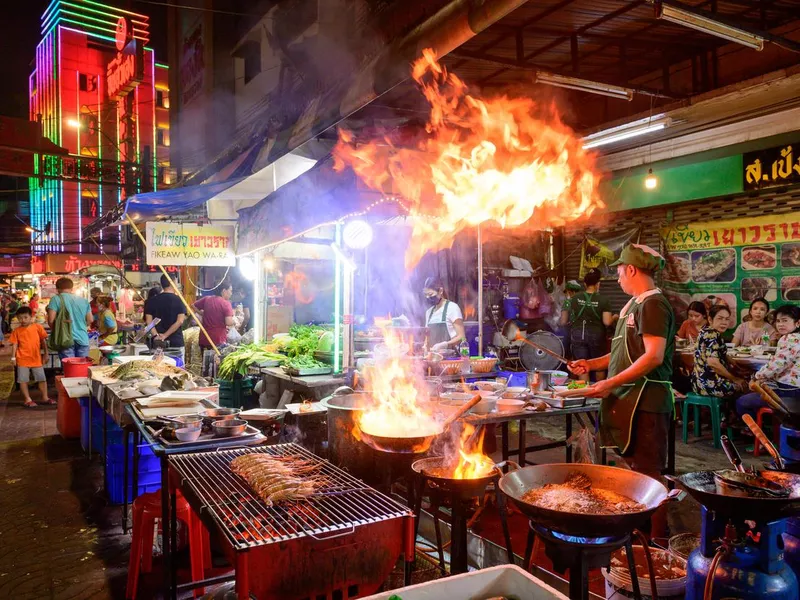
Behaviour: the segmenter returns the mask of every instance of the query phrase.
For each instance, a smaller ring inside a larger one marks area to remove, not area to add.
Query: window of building
[[[160,108],[169,108],[169,98],[168,91],[164,90],[156,90],[156,106]]]
[[[156,133],[157,135],[157,145],[164,146],[170,146],[169,134],[169,130],[165,128],[158,128]]]
[[[259,42],[251,41],[244,45],[243,51],[244,67],[244,83],[247,84],[261,72],[261,48]]]
[[[79,73],[79,90],[85,92],[91,92],[97,90],[97,76],[89,74]]]

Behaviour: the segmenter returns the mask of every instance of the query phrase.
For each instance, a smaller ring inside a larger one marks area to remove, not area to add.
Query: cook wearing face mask
[[[428,345],[433,352],[440,352],[455,351],[461,342],[466,339],[465,334],[462,311],[456,303],[449,301],[443,284],[439,279],[429,278],[425,282],[423,292],[424,298],[429,307],[426,312],[425,323],[429,330]]]

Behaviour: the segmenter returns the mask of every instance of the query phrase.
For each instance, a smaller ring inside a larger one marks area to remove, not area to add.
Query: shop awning
[[[373,203],[382,197],[379,193],[365,189],[359,184],[353,171],[349,169],[339,173],[333,170],[333,157],[328,155],[305,173],[281,187],[254,206],[239,210],[238,253],[247,253],[268,244],[273,244],[293,235],[317,228],[345,218],[350,215],[368,210]],[[396,204],[386,204],[371,210],[369,215],[384,218],[399,214]]]

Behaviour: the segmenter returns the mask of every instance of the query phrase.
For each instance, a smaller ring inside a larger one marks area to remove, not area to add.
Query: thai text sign
[[[663,273],[663,290],[682,319],[690,301],[701,301],[707,304],[726,304],[740,320],[746,313],[750,303],[757,298],[766,298],[768,302],[779,304],[800,301],[800,214],[795,213],[673,226],[660,230],[667,255],[667,265]]]
[[[148,222],[146,226],[147,264],[152,265],[228,266],[235,266],[234,239],[234,227],[160,222]]]
[[[35,274],[40,273],[59,273],[63,274],[76,272],[88,267],[100,265],[109,265],[118,268],[122,268],[122,263],[119,258],[96,254],[87,254],[78,253],[74,254],[48,254],[43,256],[35,255],[31,258],[31,272]]]
[[[800,183],[800,141],[793,146],[789,145],[746,153],[743,155],[744,173],[744,189],[749,190],[781,185]]]

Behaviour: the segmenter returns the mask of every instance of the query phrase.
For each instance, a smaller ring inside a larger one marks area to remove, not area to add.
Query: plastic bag
[[[567,440],[567,444],[571,445],[573,450],[573,462],[592,464],[597,464],[597,450],[595,436],[593,432],[588,427],[582,427]]]
[[[229,328],[227,335],[227,343],[233,345],[239,344],[242,338],[241,334],[234,328]]]
[[[547,318],[553,311],[553,300],[547,292],[540,279],[532,278],[526,286],[523,292],[521,300],[521,316],[528,319],[539,318]]]

